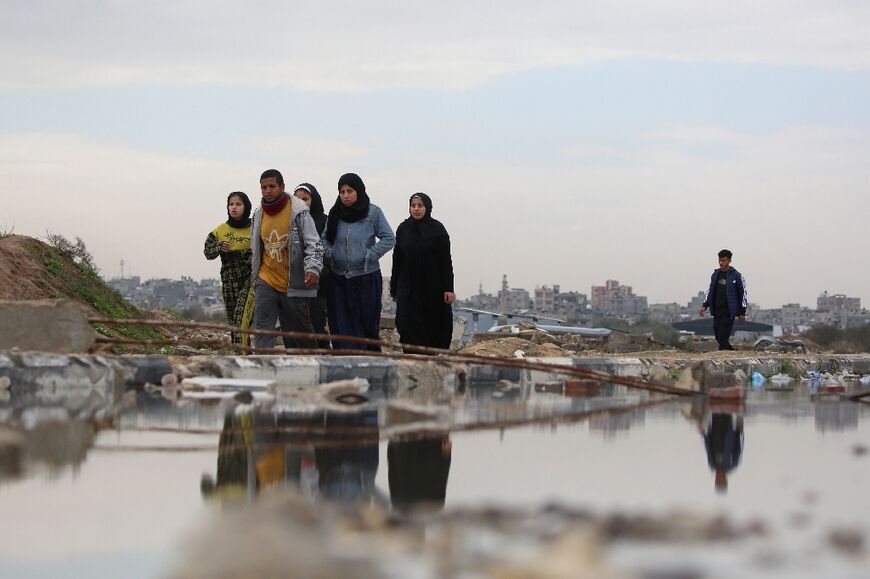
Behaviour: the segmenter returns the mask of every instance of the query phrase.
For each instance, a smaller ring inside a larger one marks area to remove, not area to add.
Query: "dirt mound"
[[[94,270],[80,263],[55,247],[33,238],[19,235],[11,235],[0,239],[0,300],[22,301],[26,300],[67,299],[81,304],[91,311],[95,317],[105,317],[117,319],[153,318],[152,314],[141,310],[123,299],[120,293],[108,287]],[[164,334],[154,329],[135,326],[108,326],[94,325],[94,329],[105,336],[141,339],[163,339]]]
[[[562,348],[555,344],[549,343],[536,344],[526,339],[515,337],[506,337],[502,338],[490,339],[467,346],[460,353],[494,357],[515,357],[516,351],[522,351],[524,357],[572,357],[573,353]]]
[[[0,299],[16,301],[25,300],[54,299],[58,293],[50,282],[41,256],[43,243],[31,238],[15,235],[0,239],[0,281]]]

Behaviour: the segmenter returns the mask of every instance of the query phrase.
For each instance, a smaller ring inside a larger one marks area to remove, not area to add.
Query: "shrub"
[[[96,274],[98,270],[91,255],[84,242],[80,237],[75,237],[75,244],[62,235],[46,231],[45,240],[47,244],[57,250],[60,254],[76,263],[80,268]]]

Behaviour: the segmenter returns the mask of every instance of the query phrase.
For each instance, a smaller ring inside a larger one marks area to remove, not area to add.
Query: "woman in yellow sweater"
[[[251,217],[252,204],[245,193],[237,191],[230,194],[227,200],[228,220],[215,228],[206,238],[204,249],[204,256],[211,261],[219,256],[222,260],[220,273],[227,320],[230,325],[242,326],[243,314],[250,284],[251,270]],[[241,335],[233,331],[231,340],[235,344],[241,344]]]

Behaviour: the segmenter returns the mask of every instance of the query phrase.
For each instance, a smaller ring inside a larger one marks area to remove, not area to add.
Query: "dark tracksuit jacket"
[[[748,298],[745,277],[731,266],[726,274],[726,295],[730,317],[732,319],[739,316],[745,315],[748,305]],[[716,268],[712,274],[710,283],[703,306],[709,308],[711,316],[716,317],[723,312],[716,312],[717,306],[715,296],[716,285],[720,269]]]

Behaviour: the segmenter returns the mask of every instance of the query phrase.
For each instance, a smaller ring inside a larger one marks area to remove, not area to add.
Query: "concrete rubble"
[[[94,347],[96,335],[88,323],[88,313],[82,306],[70,301],[45,300],[28,302],[24,305],[18,301],[0,301],[0,351],[15,349],[61,353],[88,352]]]

